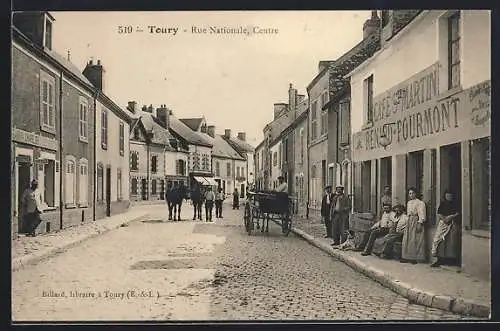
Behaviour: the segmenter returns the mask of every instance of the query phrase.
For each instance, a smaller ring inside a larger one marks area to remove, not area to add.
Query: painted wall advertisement
[[[359,161],[375,159],[430,148],[436,148],[440,146],[489,136],[491,131],[491,81],[485,81],[468,89],[445,95],[439,95],[438,66],[435,64],[402,83],[374,98],[372,126],[353,135],[353,161]],[[381,143],[385,140],[387,144],[385,148]]]

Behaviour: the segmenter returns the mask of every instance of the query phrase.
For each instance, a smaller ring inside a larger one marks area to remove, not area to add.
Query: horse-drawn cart
[[[288,196],[287,193],[277,192],[254,192],[248,191],[247,198],[245,205],[244,216],[244,222],[246,231],[250,235],[256,226],[261,229],[261,232],[268,232],[269,224],[269,220],[279,219],[281,222],[282,233],[286,236],[290,233],[292,226],[293,202]],[[260,224],[260,220],[262,220],[262,224]]]

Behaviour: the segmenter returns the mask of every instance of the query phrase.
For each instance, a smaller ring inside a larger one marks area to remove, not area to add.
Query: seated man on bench
[[[377,238],[382,237],[389,233],[390,228],[393,226],[392,217],[393,217],[392,207],[390,203],[383,203],[383,213],[381,217],[380,221],[374,224],[368,232],[364,234],[363,240],[360,245],[359,249],[364,249],[361,255],[365,256],[371,254],[374,243]]]
[[[404,231],[406,227],[408,218],[405,213],[405,206],[397,202],[393,207],[394,213],[392,216],[393,225],[389,231],[389,233],[382,238],[377,240],[373,248],[373,254],[379,254],[381,258],[393,258],[394,244],[398,242],[401,243],[402,241]]]

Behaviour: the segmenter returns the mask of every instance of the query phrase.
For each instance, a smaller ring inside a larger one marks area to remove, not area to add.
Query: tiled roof
[[[147,132],[152,132],[153,136],[151,142],[158,144],[165,145],[167,149],[171,151],[175,151],[175,149],[171,147],[170,143],[170,139],[174,138],[167,129],[164,128],[159,124],[157,119],[151,114],[144,111],[139,120],[141,121],[143,125]]]
[[[380,49],[380,34],[374,33],[363,40],[346,53],[339,58],[331,67],[329,82],[330,98],[331,101],[335,100],[350,84],[349,79],[343,77],[355,68],[372,56],[376,51]],[[330,102],[322,108],[324,109],[329,106]]]
[[[203,118],[189,118],[185,119],[178,119],[194,131],[197,131],[199,127],[203,120]]]
[[[211,141],[213,145],[212,150],[213,156],[218,157],[228,158],[240,160],[245,160],[224,138],[223,136],[216,134],[214,138],[206,134],[202,134],[205,136]]]
[[[236,137],[227,138],[223,138],[234,148],[239,152],[242,153],[253,153],[255,150],[255,148],[245,141],[243,141]]]
[[[187,142],[191,144],[212,147],[211,141],[207,138],[205,134],[194,131],[181,121],[173,115],[170,115],[170,129],[187,141]]]
[[[278,139],[283,131],[287,129],[294,120],[294,111],[288,111],[282,116],[265,126],[268,130],[264,129],[265,139],[270,136],[270,144],[274,143],[276,139]]]

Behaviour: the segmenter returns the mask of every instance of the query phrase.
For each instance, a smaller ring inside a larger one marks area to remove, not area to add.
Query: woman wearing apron
[[[424,202],[417,198],[417,193],[415,188],[410,188],[408,191],[409,200],[407,204],[407,208],[408,222],[403,235],[402,246],[402,256],[401,263],[410,263],[415,264],[418,262],[425,262],[425,240],[424,226],[426,219],[426,208]]]

